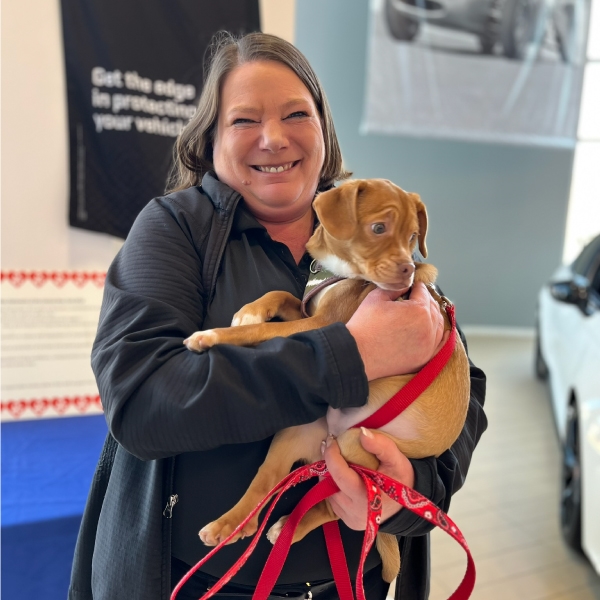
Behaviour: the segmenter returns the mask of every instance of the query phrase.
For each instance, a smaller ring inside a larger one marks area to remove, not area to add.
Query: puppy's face
[[[316,197],[313,205],[321,224],[307,244],[307,250],[329,270],[344,277],[365,279],[384,289],[398,291],[407,290],[412,285],[415,269],[412,255],[418,244],[422,256],[427,256],[425,241],[427,226],[427,215],[425,207],[417,194],[408,193],[387,180],[379,179],[349,181]]]

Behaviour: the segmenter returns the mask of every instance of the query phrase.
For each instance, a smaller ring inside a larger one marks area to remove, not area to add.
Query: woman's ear
[[[316,197],[313,203],[313,207],[323,228],[334,238],[340,240],[348,240],[354,235],[357,225],[357,213],[356,206],[360,183],[359,181],[349,181],[336,188],[323,192]]]
[[[419,250],[422,256],[426,259],[427,255],[426,238],[428,223],[428,218],[426,208],[419,195],[415,193],[409,193],[415,204],[419,226],[418,241]]]

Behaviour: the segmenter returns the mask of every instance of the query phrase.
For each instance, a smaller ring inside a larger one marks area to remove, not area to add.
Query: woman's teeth
[[[277,166],[255,166],[259,171],[267,173],[280,173],[288,170],[292,167],[294,163],[288,163],[288,164]]]

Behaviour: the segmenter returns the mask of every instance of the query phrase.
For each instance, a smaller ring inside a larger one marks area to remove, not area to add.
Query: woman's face
[[[320,118],[312,96],[307,88],[291,69],[276,61],[257,61],[238,66],[225,77],[220,94],[220,105],[214,146],[213,163],[219,179],[241,194],[254,215],[261,221],[282,223],[294,221],[305,215],[314,198],[325,156],[324,141]]]

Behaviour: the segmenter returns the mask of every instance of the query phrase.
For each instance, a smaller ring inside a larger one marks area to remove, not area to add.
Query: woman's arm
[[[107,275],[98,331],[92,354],[92,362],[110,431],[124,448],[141,459],[154,459],[186,452],[210,449],[225,444],[248,442],[266,438],[283,428],[313,421],[325,414],[327,407],[361,406],[368,395],[367,382],[354,339],[341,323],[288,338],[277,338],[254,349],[223,345],[200,355],[187,351],[182,342],[190,333],[199,329],[204,318],[202,279],[202,258],[199,253],[207,226],[166,198],[151,202],[141,213]]]
[[[416,372],[425,365],[444,343],[444,319],[436,301],[427,290],[423,283],[415,283],[407,300],[396,302],[398,293],[388,292],[377,288],[368,294],[347,324],[347,328],[355,338],[369,381],[384,377]]]

